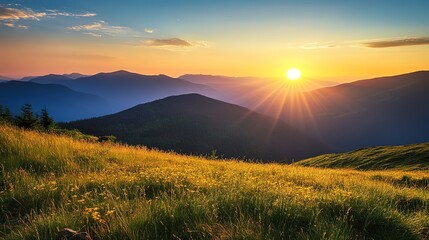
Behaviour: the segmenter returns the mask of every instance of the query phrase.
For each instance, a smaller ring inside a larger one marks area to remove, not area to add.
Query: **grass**
[[[361,149],[346,153],[334,154],[327,154],[297,162],[297,165],[305,166],[331,168],[352,168],[362,170],[378,170],[391,169],[412,171],[417,170],[429,170],[429,142],[425,143],[400,146],[384,146],[367,148]]]
[[[93,143],[75,140],[71,138],[21,130],[8,126],[0,125],[0,239],[55,239],[58,230],[64,227],[89,232],[94,239],[425,239],[429,237],[429,201],[428,186],[429,173],[420,171],[368,171],[325,169],[290,165],[246,163],[234,160],[208,160],[202,157],[188,156],[108,143]]]

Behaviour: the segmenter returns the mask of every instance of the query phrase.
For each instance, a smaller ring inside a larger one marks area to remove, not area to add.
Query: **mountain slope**
[[[46,107],[56,121],[67,121],[97,116],[108,113],[106,111],[107,104],[104,100],[96,96],[74,91],[62,85],[48,84],[40,84],[31,82],[15,81],[7,81],[9,82],[0,83],[0,104],[8,106],[14,114],[20,114],[20,109],[24,104],[28,103],[33,105],[33,109],[37,112]]]
[[[114,135],[121,141],[131,144],[141,144],[146,146],[186,153],[203,154],[209,154],[212,150],[216,150],[218,154],[227,157],[241,157],[255,159],[262,159],[266,161],[287,161],[298,160],[310,156],[314,156],[328,150],[319,143],[305,136],[282,122],[277,122],[272,118],[253,112],[248,109],[216,100],[196,94],[183,95],[171,97],[145,104],[140,105],[118,113],[102,117],[68,123],[66,126],[70,128],[76,128],[85,133],[96,135]]]
[[[303,160],[295,164],[305,166],[335,168],[347,168],[372,170],[385,169],[416,170],[429,170],[429,143],[422,143],[420,144],[416,144],[400,146],[384,146],[361,149],[350,152],[338,154],[327,154],[308,159]]]
[[[429,141],[429,103],[429,94],[427,94],[429,87],[429,70],[401,75],[359,81],[313,91],[300,96],[296,96],[295,101],[286,101],[282,109],[282,118],[291,125],[297,127],[309,135],[320,139],[328,145],[336,146],[342,150],[350,150],[363,147],[382,145],[401,145]],[[302,109],[299,112],[293,109]]]

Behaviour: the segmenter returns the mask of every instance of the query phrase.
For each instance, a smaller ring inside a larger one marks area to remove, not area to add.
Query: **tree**
[[[4,112],[3,114],[3,107],[4,106],[0,105],[0,122],[4,121],[3,116]]]
[[[11,113],[8,107],[3,107],[1,104],[0,107],[0,122],[7,122],[11,123],[12,122],[12,118],[13,118]]]
[[[46,108],[45,108],[41,110],[41,114],[40,123],[42,127],[45,131],[48,131],[52,129],[54,125],[54,121],[50,116]]]
[[[13,121],[13,116],[9,108],[7,107],[6,107],[3,109],[2,118],[5,122],[12,123]]]
[[[37,117],[33,114],[32,109],[32,105],[30,104],[25,104],[21,109],[21,115],[17,116],[15,120],[16,125],[27,129],[33,129],[37,127],[38,123],[39,122]]]

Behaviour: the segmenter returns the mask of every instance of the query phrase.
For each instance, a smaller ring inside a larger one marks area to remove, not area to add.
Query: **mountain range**
[[[398,145],[429,141],[429,102],[429,71],[420,71],[401,75],[363,80],[320,89],[303,94],[292,96],[296,99],[286,101],[281,110],[281,118],[291,125],[296,127],[305,133],[321,140],[328,145],[337,147],[341,151],[351,150],[364,147],[383,145]]]
[[[49,112],[58,121],[64,121],[72,119],[79,119],[106,114],[106,101],[99,97],[89,94],[77,92],[61,85],[53,84],[40,84],[31,82],[15,81],[9,81],[0,83],[0,104],[9,107],[13,114],[18,115],[22,106],[27,103],[32,104],[34,110],[38,112],[43,108],[47,108]]]
[[[144,75],[121,71],[109,73],[101,73],[91,76],[83,77],[79,74],[73,74],[74,79],[67,75],[48,75],[34,78],[22,84],[12,81],[0,83],[0,92],[3,88],[0,104],[9,106],[16,114],[23,103],[32,103],[36,108],[47,107],[57,121],[69,121],[112,114],[137,105],[174,95],[196,93],[223,101],[246,107],[253,111],[269,116],[279,121],[283,121],[305,135],[322,142],[338,152],[347,151],[359,148],[383,145],[398,145],[429,141],[429,104],[429,96],[426,92],[429,88],[429,71],[422,71],[393,76],[362,80],[303,92],[305,81],[293,83],[289,81],[269,81],[259,78],[243,78],[203,75],[184,75],[178,78],[174,78],[163,75]]]
[[[272,104],[276,102],[280,102],[292,92],[305,92],[325,87],[337,85],[339,83],[332,81],[323,81],[319,80],[303,79],[297,84],[284,78],[269,78],[247,77],[236,77],[194,74],[187,74],[179,77],[180,78],[195,83],[202,84],[209,86],[217,91],[217,95],[212,96],[218,99],[243,106],[263,113],[270,114],[271,112],[266,110],[271,108]]]
[[[106,100],[111,113],[115,112],[143,103],[173,95],[191,93],[200,93],[206,95],[214,95],[215,91],[209,87],[199,84],[192,83],[181,79],[174,78],[164,75],[144,75],[123,71],[118,71],[109,73],[101,73],[91,76],[72,79],[63,75],[49,75],[31,79],[32,82],[45,83],[52,83],[61,84],[70,88],[76,91],[96,95]]]
[[[188,94],[186,95],[174,96],[148,103],[139,105],[118,113],[102,117],[71,122],[64,125],[68,128],[76,128],[87,134],[98,135],[115,135],[119,141],[135,145],[141,145],[190,154],[209,154],[214,150],[219,156],[268,161],[281,161],[290,162],[330,151],[326,146],[304,135],[292,127],[284,123],[242,107],[210,98],[197,94]]]

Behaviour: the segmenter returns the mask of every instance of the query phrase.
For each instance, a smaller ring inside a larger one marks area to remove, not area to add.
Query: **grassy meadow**
[[[387,170],[381,171],[361,171],[349,169],[325,169],[292,165],[246,163],[238,160],[222,160],[149,150],[143,147],[132,147],[109,143],[94,143],[76,140],[72,138],[16,129],[0,124],[0,239],[55,239],[58,230],[65,227],[89,232],[94,239],[425,239],[429,238],[429,173],[422,171]]]
[[[305,166],[331,168],[350,168],[362,170],[383,170],[387,169],[408,170],[429,170],[429,142],[424,143],[398,146],[382,146],[359,149],[351,152],[335,154],[325,154],[297,162],[298,165]]]

